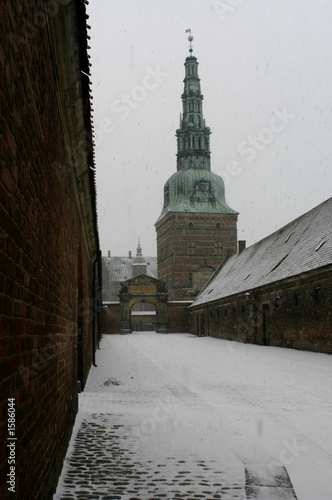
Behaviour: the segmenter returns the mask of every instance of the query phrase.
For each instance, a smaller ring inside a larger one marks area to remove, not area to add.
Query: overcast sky
[[[176,170],[176,131],[182,109],[181,95],[183,91],[184,61],[189,53],[186,29],[190,27],[193,35],[194,55],[198,58],[202,92],[204,96],[203,111],[207,126],[211,127],[211,170],[222,176],[226,185],[226,200],[231,207],[239,212],[238,238],[246,240],[249,245],[268,235],[330,197],[332,184],[332,62],[331,57],[332,35],[332,1],[327,0],[91,0],[88,7],[91,41],[92,82],[96,152],[98,214],[101,248],[104,256],[110,249],[113,256],[127,255],[129,250],[135,252],[139,236],[144,256],[156,256],[156,235],[154,225],[163,207],[163,185]]]

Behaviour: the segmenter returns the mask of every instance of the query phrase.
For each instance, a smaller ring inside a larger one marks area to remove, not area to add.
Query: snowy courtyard
[[[208,337],[201,338],[188,334],[171,334],[159,335],[153,332],[139,332],[128,335],[104,335],[96,356],[97,367],[92,367],[84,392],[79,395],[79,411],[55,499],[178,499],[273,499],[330,500],[332,496],[332,357],[324,354],[237,343]]]

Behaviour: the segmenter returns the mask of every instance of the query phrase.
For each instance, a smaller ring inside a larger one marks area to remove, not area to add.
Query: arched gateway
[[[120,333],[124,334],[132,332],[131,317],[131,308],[137,303],[147,302],[154,305],[156,310],[156,333],[167,333],[167,292],[165,283],[152,277],[145,275],[141,275],[127,280],[121,283],[121,288],[119,293],[121,309]]]

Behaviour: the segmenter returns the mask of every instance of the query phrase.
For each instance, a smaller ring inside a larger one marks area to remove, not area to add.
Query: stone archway
[[[131,324],[132,331],[156,331],[156,309],[154,305],[142,298],[142,301],[137,303],[133,305],[130,312]]]
[[[121,283],[121,289],[119,293],[121,310],[120,332],[121,334],[132,333],[131,316],[131,308],[137,303],[145,301],[155,306],[156,312],[156,333],[167,333],[167,292],[165,283],[152,277],[145,275],[141,275],[125,281]]]

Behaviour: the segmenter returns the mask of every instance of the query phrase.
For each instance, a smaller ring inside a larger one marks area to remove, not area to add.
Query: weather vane
[[[189,51],[192,55],[193,50],[192,46],[192,42],[194,38],[191,33],[191,28],[189,28],[184,32],[189,33],[188,40],[190,42],[190,46]]]

